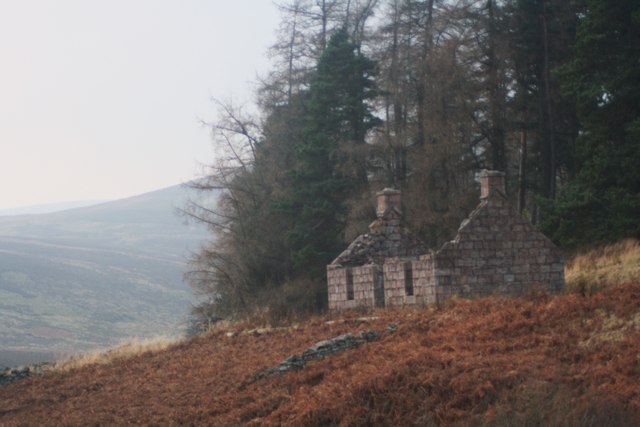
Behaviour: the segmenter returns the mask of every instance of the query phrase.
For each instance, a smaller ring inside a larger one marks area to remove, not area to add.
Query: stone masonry
[[[427,252],[420,241],[401,225],[400,194],[395,190],[386,189],[378,194],[378,219],[371,224],[368,233],[359,237],[337,258],[327,267],[329,302],[330,311],[364,306],[373,307],[437,303],[455,296],[476,297],[495,294],[520,295],[532,289],[560,292],[564,287],[564,265],[558,250],[550,240],[538,231],[511,206],[505,194],[504,173],[484,170],[481,174],[481,203],[461,225],[454,239],[446,243],[436,252]]]
[[[412,258],[417,259],[419,255],[425,252],[424,245],[405,228],[401,225],[400,191],[387,188],[378,193],[377,219],[369,225],[369,232],[356,238],[345,251],[340,254],[327,268],[329,303],[330,309],[345,309],[363,305],[374,307],[380,307],[385,305],[386,293],[384,286],[384,273],[383,266],[386,260],[392,257]]]
[[[377,194],[378,203],[376,211],[377,219],[369,225],[369,232],[358,237],[331,263],[343,266],[358,266],[370,264],[382,265],[388,257],[415,257],[424,252],[424,246],[421,241],[412,235],[401,223],[402,216],[399,191],[387,188]]]

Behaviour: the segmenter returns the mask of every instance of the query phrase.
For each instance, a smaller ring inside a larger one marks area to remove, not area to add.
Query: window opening
[[[382,269],[377,269],[375,274],[374,291],[374,301],[376,307],[384,307],[385,303],[384,288],[384,275]]]
[[[410,262],[406,262],[408,263],[405,263],[404,275],[405,281],[405,291],[407,296],[411,296],[414,295],[413,278],[412,263]]]
[[[354,291],[353,276],[352,269],[348,267],[346,275],[347,300],[354,300]]]

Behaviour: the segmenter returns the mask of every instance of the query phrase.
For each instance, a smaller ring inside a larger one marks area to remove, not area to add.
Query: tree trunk
[[[525,129],[523,128],[520,134],[520,152],[519,167],[518,184],[519,188],[518,193],[518,210],[521,214],[525,208],[526,196],[526,169],[527,147],[527,134]]]
[[[551,77],[550,73],[549,56],[549,39],[547,27],[546,12],[546,4],[543,0],[543,11],[541,19],[543,34],[543,83],[544,87],[543,94],[543,104],[545,121],[546,147],[545,165],[544,166],[545,174],[544,178],[545,184],[544,190],[548,198],[555,198],[556,190],[556,162],[554,124],[554,120],[552,108],[550,82]]]
[[[492,168],[498,170],[506,172],[505,138],[503,124],[502,104],[498,64],[496,53],[496,32],[493,0],[487,0],[488,24],[488,47],[487,56],[489,95],[489,102],[491,126],[488,137],[492,150]]]

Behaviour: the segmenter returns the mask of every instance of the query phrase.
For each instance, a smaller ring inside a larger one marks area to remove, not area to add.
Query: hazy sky
[[[215,108],[210,100],[212,96],[236,101],[251,100],[254,78],[268,69],[266,50],[273,43],[279,18],[271,0],[0,0],[0,209],[59,201],[120,198],[172,185],[194,178],[200,170],[198,164],[209,162],[214,154],[208,130],[200,125],[199,119],[212,120],[215,116]]]

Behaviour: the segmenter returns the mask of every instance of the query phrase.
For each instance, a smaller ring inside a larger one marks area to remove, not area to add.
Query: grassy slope
[[[457,301],[444,308],[418,308],[375,312],[376,318],[358,320],[357,314],[336,317],[338,321],[327,324],[325,319],[316,319],[288,329],[244,333],[222,330],[157,351],[116,360],[109,364],[90,365],[0,387],[0,425],[79,425],[135,423],[233,425],[640,425],[640,280],[636,278],[586,295],[576,293],[555,297],[533,294],[524,299],[489,298],[472,301]],[[310,362],[304,369],[254,381],[252,375],[319,341],[344,333],[370,329],[383,332],[382,339],[320,361]],[[386,330],[392,323],[398,326],[394,333]]]
[[[176,207],[183,206],[187,198],[195,194],[180,186],[174,186],[146,194],[87,207],[47,214],[0,217],[0,353],[11,351],[14,356],[27,353],[50,352],[61,354],[108,346],[134,336],[147,337],[159,334],[180,334],[190,306],[194,300],[182,277],[189,248],[196,249],[206,234],[203,226],[185,226],[184,219],[176,215]],[[0,369],[5,368],[2,359],[10,359],[0,354]],[[29,359],[25,358],[18,363],[27,363]]]

